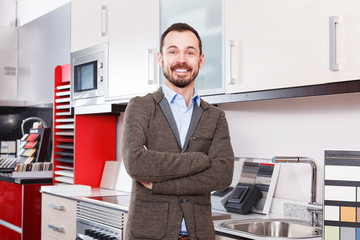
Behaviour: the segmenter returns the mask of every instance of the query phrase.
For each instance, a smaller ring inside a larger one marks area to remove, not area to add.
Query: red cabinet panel
[[[0,181],[0,219],[1,219],[16,226],[21,227],[21,222],[22,202],[22,185],[7,182],[3,181]]]
[[[75,120],[76,131],[75,138],[75,180],[74,178],[75,184],[80,184],[89,185],[92,187],[99,187],[101,180],[103,170],[105,165],[105,161],[116,160],[116,116],[108,115],[110,116],[92,115],[76,115]]]
[[[23,235],[22,240],[37,240],[41,239],[41,196],[40,189],[43,184],[31,184],[29,185],[23,185],[24,188],[23,193],[23,200],[24,198],[23,207],[23,228],[22,226]]]
[[[21,234],[17,232],[5,227],[1,225],[0,226],[0,232],[1,240],[21,240]]]

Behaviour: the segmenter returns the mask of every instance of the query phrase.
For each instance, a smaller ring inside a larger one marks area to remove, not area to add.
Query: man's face
[[[202,67],[204,59],[204,55],[202,54],[200,55],[199,43],[197,38],[194,33],[190,31],[186,31],[182,32],[173,31],[169,32],[165,38],[164,45],[162,50],[162,54],[158,52],[158,61],[160,66],[162,67],[164,76],[174,85],[179,88],[183,88],[187,86],[193,82],[198,74],[200,68]]]

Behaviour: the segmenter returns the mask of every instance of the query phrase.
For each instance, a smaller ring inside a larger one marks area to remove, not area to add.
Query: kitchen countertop
[[[44,186],[41,188],[41,192],[58,196],[78,201],[83,201],[89,203],[115,208],[120,210],[127,213],[130,201],[130,193],[121,191],[98,188],[92,188],[88,186],[82,185],[71,185],[65,186],[59,185],[61,186]],[[273,240],[286,239],[288,238],[272,237],[259,237],[249,233],[224,228],[220,225],[225,221],[241,220],[270,219],[274,219],[301,220],[295,218],[287,217],[282,214],[276,213],[265,214],[251,213],[244,215],[233,213],[217,210],[213,210],[213,215],[216,216],[218,220],[214,220],[214,224],[216,233],[218,234],[241,239],[246,238],[246,239],[269,240]],[[109,204],[105,202],[90,198],[99,197],[105,197],[108,196],[117,196],[121,201],[120,205]],[[313,240],[321,240],[321,237],[316,237],[314,238],[307,238]],[[228,219],[221,219],[221,215],[227,215],[226,218]],[[290,238],[293,240],[302,238]]]
[[[12,177],[12,173],[0,173],[0,181],[3,181],[18,184],[52,184],[52,178],[26,178],[16,177]]]

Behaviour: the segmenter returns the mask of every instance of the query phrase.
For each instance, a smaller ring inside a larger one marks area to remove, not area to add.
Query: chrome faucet
[[[272,162],[277,163],[308,163],[310,164],[312,169],[311,190],[311,196],[310,201],[308,204],[307,209],[311,214],[311,220],[310,224],[313,226],[318,226],[320,225],[319,220],[319,215],[322,211],[322,204],[317,203],[316,200],[316,195],[317,175],[316,176],[317,171],[316,164],[312,160],[311,158],[303,157],[293,157],[279,156],[275,156],[272,158]]]

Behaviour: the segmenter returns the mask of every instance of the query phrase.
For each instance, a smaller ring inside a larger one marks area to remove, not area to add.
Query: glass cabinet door
[[[205,56],[204,64],[197,77],[195,82],[195,86],[201,95],[208,95],[212,94],[223,93],[223,72],[222,59],[223,55],[222,44],[222,0],[199,0],[193,1],[187,0],[183,1],[173,0],[160,0],[160,35],[172,24],[178,22],[183,22],[189,24],[196,30],[197,30],[202,40],[203,48],[203,52]],[[164,79],[163,74],[159,74],[163,83]]]

